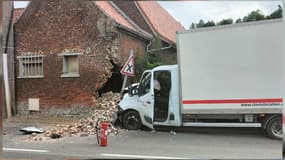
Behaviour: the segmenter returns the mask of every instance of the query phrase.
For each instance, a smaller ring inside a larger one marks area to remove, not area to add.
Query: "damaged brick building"
[[[14,23],[15,55],[16,99],[17,112],[20,114],[27,114],[31,110],[38,110],[44,114],[69,114],[88,113],[96,103],[96,98],[98,91],[108,88],[118,92],[121,89],[122,77],[119,72],[122,66],[129,56],[130,49],[134,50],[135,56],[140,56],[147,53],[163,52],[169,63],[176,63],[175,33],[179,30],[184,30],[181,24],[172,17],[155,1],[90,1],[68,0],[64,1],[50,0],[48,1],[31,1],[25,9],[15,9],[13,19]],[[154,41],[158,36],[162,43],[161,48],[155,48]]]

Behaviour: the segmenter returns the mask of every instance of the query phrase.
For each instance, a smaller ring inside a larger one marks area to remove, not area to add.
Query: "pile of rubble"
[[[54,127],[48,129],[42,134],[36,134],[34,133],[24,138],[30,140],[39,141],[49,139],[59,138],[63,137],[80,136],[84,136],[95,135],[96,133],[96,127],[99,120],[99,124],[102,121],[113,122],[114,118],[113,116],[117,111],[117,107],[116,107],[120,100],[120,95],[121,94],[117,93],[108,92],[103,94],[97,100],[98,106],[88,117],[80,119],[79,122],[70,124],[59,124]],[[118,129],[113,126],[112,123],[109,123],[108,132],[116,135],[118,133]]]

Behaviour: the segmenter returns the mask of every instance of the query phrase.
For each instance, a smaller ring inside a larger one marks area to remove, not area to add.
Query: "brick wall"
[[[97,8],[92,1],[76,1],[72,0],[60,1],[55,1],[31,2],[31,3],[16,24],[15,29],[15,52],[17,56],[22,55],[28,52],[40,52],[44,54],[44,78],[29,79],[25,78],[20,78],[16,79],[16,90],[17,106],[19,113],[27,114],[27,108],[28,98],[40,98],[40,109],[43,114],[74,114],[86,112],[87,113],[95,106],[96,96],[96,91],[101,88],[111,75],[112,63],[116,64],[120,66],[127,57],[124,47],[131,45],[138,46],[140,53],[144,48],[142,42],[131,38],[126,38],[131,35],[123,33],[119,34],[118,30],[112,26],[112,21]],[[80,77],[76,78],[61,78],[62,71],[63,59],[59,55],[64,50],[72,50],[83,54],[79,56],[79,71]],[[16,59],[16,71],[17,77],[19,72],[19,65]]]
[[[130,51],[132,48],[135,55],[136,56],[140,56],[144,54],[145,54],[146,44],[147,46],[147,41],[143,40],[138,37],[134,36],[131,36],[125,32],[121,31],[120,34],[120,42],[119,40],[120,45],[120,49],[119,50],[121,56],[122,54],[124,58],[122,59],[124,63],[125,62],[126,62],[129,56]]]
[[[162,64],[168,65],[177,64],[177,51],[176,46],[171,46],[173,47],[167,48],[171,45],[166,42],[161,40],[160,39],[159,41],[157,37],[155,38],[154,38],[149,49],[153,51],[149,53],[155,55],[157,55],[161,60]],[[159,50],[162,48],[164,48],[163,50]],[[173,45],[175,45],[174,43]]]
[[[172,48],[162,51],[158,52],[158,53],[160,56],[163,63],[164,64],[170,65],[175,64],[177,64],[177,53],[176,48]]]

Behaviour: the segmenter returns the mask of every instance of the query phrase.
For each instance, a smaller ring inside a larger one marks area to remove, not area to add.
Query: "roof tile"
[[[159,33],[160,36],[173,43],[177,42],[176,41],[176,31],[186,30],[185,29],[178,21],[177,21],[164,9],[155,1],[137,1],[138,6],[139,6],[143,13],[146,17],[154,30]]]

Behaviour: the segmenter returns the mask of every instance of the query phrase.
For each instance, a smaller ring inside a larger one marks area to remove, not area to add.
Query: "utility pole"
[[[12,115],[11,104],[10,89],[9,85],[8,70],[8,61],[7,54],[2,54],[3,56],[3,63],[1,64],[3,64],[2,68],[3,66],[3,71],[4,85],[4,89],[5,93],[4,94],[6,105],[7,118],[10,118]]]

